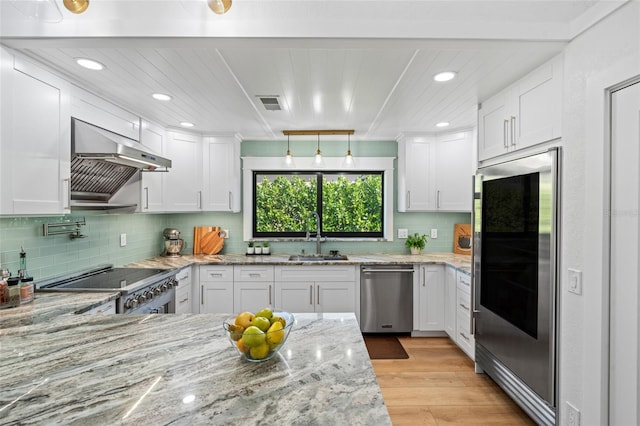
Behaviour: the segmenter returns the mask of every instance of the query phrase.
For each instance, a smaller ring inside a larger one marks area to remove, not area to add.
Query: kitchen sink
[[[338,254],[334,255],[330,254],[325,255],[323,254],[305,254],[303,255],[292,255],[289,257],[289,261],[344,261],[349,259],[346,255]]]

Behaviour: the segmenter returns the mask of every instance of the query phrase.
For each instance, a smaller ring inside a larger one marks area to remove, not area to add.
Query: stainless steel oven
[[[120,295],[116,301],[116,313],[127,314],[175,313],[175,288],[177,284],[175,270],[170,270],[147,268],[115,268],[111,265],[102,265],[102,266],[44,280],[38,283],[35,291],[42,292],[112,292]]]
[[[478,169],[476,180],[476,192],[474,214],[474,316],[477,365],[497,382],[539,424],[554,424],[557,404],[557,339],[556,326],[557,310],[559,195],[559,148],[547,152]]]

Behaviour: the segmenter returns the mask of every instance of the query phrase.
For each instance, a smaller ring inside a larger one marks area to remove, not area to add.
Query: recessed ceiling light
[[[85,68],[92,70],[102,70],[106,67],[103,64],[94,60],[89,59],[85,58],[76,58],[76,60],[77,64]]]
[[[436,124],[436,127],[446,127],[450,125],[450,123],[448,122],[440,122]]]
[[[154,99],[164,101],[168,101],[172,99],[173,98],[169,95],[161,93],[156,93],[152,94],[152,96]]]
[[[439,82],[443,82],[451,80],[456,77],[456,72],[450,71],[446,71],[437,74],[433,77],[435,81]]]
[[[180,125],[184,127],[190,127],[188,128],[194,127],[194,124],[190,122],[188,122],[182,121],[184,122],[180,122]]]

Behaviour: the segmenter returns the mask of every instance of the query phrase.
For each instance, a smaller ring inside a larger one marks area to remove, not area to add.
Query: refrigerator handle
[[[475,335],[475,314],[479,312],[476,310],[475,291],[476,278],[475,263],[475,255],[477,239],[475,234],[476,224],[476,200],[480,200],[479,194],[476,190],[476,176],[472,175],[472,190],[473,198],[472,196],[471,223],[471,262],[470,293],[470,319],[469,328],[471,335]]]

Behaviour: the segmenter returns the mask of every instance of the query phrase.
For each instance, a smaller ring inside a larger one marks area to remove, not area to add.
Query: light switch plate
[[[433,239],[437,239],[438,237],[438,230],[436,229],[431,229],[430,236]]]
[[[121,235],[120,233],[120,246],[122,247],[126,246],[127,242],[127,237],[126,233],[122,233]]]
[[[223,229],[222,231],[224,234],[223,238],[229,238],[230,234],[228,229]]]
[[[580,295],[582,294],[582,272],[578,270],[569,268],[568,271],[568,291],[575,294]]]
[[[408,238],[408,229],[404,228],[399,228],[397,231],[398,235],[397,239],[404,239]]]

